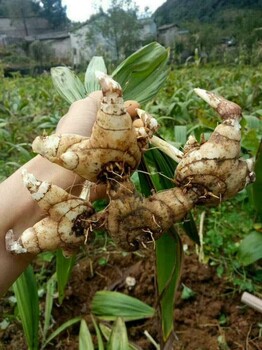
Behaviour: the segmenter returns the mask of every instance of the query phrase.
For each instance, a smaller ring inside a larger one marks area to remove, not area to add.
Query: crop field
[[[191,66],[186,67],[171,67],[166,83],[154,98],[140,107],[155,117],[160,125],[158,135],[181,150],[192,133],[200,141],[203,134],[207,140],[219,121],[219,117],[210,107],[194,93],[194,88],[200,88],[217,93],[242,107],[243,115],[241,126],[241,154],[243,158],[257,157],[256,170],[257,182],[238,193],[236,197],[215,207],[198,206],[191,211],[189,220],[174,225],[181,238],[180,248],[184,255],[181,277],[177,287],[174,316],[175,349],[250,349],[262,349],[262,314],[240,303],[242,292],[248,292],[262,298],[262,238],[261,210],[262,192],[262,151],[261,147],[262,125],[262,67],[240,66]],[[104,322],[101,326],[99,316],[103,311],[99,310],[99,291],[107,290],[122,293],[139,299],[143,304],[137,304],[137,309],[141,309],[141,318],[125,318],[121,312],[115,323],[129,339],[129,349],[160,349],[159,328],[151,309],[158,307],[155,284],[155,258],[151,251],[123,253],[105,233],[97,233],[93,242],[71,259],[64,259],[60,251],[54,253],[46,252],[39,254],[20,281],[20,287],[33,276],[32,289],[36,290],[37,300],[31,307],[30,316],[23,314],[20,298],[19,285],[14,285],[0,301],[0,349],[103,349],[99,336],[109,339],[112,325]],[[34,156],[31,145],[37,135],[51,135],[61,117],[67,112],[69,105],[56,91],[49,73],[35,77],[22,77],[16,74],[11,78],[2,78],[0,86],[0,182],[5,179]],[[161,184],[161,179],[167,176],[160,163],[154,171],[158,172],[157,185]],[[198,246],[184,231],[196,232],[199,238]],[[135,183],[139,189],[139,172],[132,175]],[[96,201],[97,208],[107,206],[103,201]],[[34,308],[40,309],[39,315],[34,319]],[[30,294],[22,300],[30,304]],[[195,226],[192,230],[187,227],[191,224]],[[121,295],[118,300],[121,309]]]

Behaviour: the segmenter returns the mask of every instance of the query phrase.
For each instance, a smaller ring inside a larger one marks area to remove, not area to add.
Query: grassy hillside
[[[155,13],[155,19],[159,25],[169,23],[180,23],[185,21],[198,20],[201,22],[210,22],[214,20],[219,20],[219,18],[227,12],[232,13],[232,10],[244,10],[240,12],[243,14],[248,10],[258,11],[262,11],[262,5],[260,0],[244,0],[240,1],[234,0],[168,0],[160,7],[159,7]],[[227,19],[230,21],[230,18]]]
[[[174,23],[178,25],[183,29],[189,30],[186,49],[191,52],[196,48],[208,55],[209,59],[219,61],[223,63],[234,63],[257,64],[262,59],[262,4],[261,0],[244,0],[240,1],[234,0],[181,0],[168,0],[154,13],[155,21],[159,26],[170,23]],[[232,56],[228,61],[224,56],[225,46],[231,48],[231,50],[227,50],[226,54]],[[185,49],[185,44],[182,49],[178,54]],[[222,48],[221,45],[226,45]]]

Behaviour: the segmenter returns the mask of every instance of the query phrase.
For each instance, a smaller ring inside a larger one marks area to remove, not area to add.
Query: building
[[[6,18],[0,18],[0,48],[8,48],[9,45],[17,44],[21,47],[20,43],[25,43],[28,51],[23,54],[28,55],[41,65],[44,63],[70,65],[76,67],[82,65],[86,66],[93,56],[103,56],[105,60],[110,61],[115,60],[117,56],[113,43],[110,43],[109,39],[104,38],[101,33],[92,31],[92,22],[89,21],[70,31],[55,31],[51,29],[47,20],[37,17],[29,17],[16,19]],[[154,18],[150,17],[141,19],[141,28],[140,33],[141,45],[157,40],[158,42],[167,47],[174,47],[175,41],[179,40],[189,31],[183,31],[175,24],[169,24],[157,28]],[[21,55],[21,48],[18,54]]]

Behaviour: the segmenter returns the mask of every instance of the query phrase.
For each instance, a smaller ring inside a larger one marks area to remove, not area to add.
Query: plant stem
[[[150,141],[151,144],[156,147],[162,151],[178,163],[180,162],[183,156],[183,152],[168,143],[164,140],[154,135],[153,136]]]

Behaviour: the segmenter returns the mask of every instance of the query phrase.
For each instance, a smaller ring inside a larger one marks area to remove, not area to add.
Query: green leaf
[[[83,84],[73,71],[67,67],[53,67],[55,68],[51,68],[51,75],[54,86],[59,94],[69,103],[72,104],[73,102],[83,98],[87,95],[85,88]]]
[[[81,321],[79,337],[79,350],[94,350],[94,346],[90,332],[84,319],[81,320]]]
[[[181,294],[181,298],[182,300],[186,300],[194,298],[196,294],[194,291],[185,285],[183,283],[183,289]]]
[[[156,268],[158,291],[160,302],[160,308],[162,327],[162,334],[164,341],[167,341],[173,330],[173,313],[175,296],[180,276],[183,253],[181,240],[174,227],[171,227],[160,239],[156,241]],[[151,165],[165,176],[160,175],[158,181],[153,176],[153,187],[157,190],[161,190],[174,187],[174,184],[172,180],[176,163],[163,153],[155,149],[151,149],[146,155]],[[150,189],[145,189],[145,185],[151,181],[143,179],[143,183],[140,183],[144,193],[145,191],[149,192]]]
[[[56,274],[58,289],[59,296],[58,301],[59,299],[59,304],[61,304],[64,298],[65,288],[71,275],[71,272],[73,267],[75,263],[76,257],[75,255],[69,258],[65,258],[62,252],[62,250],[57,250],[56,255]]]
[[[86,70],[85,77],[85,87],[87,94],[89,94],[94,91],[102,89],[101,88],[97,78],[95,74],[96,71],[101,71],[99,72],[107,73],[107,70],[103,57],[99,56],[94,56],[91,60]]]
[[[141,103],[143,103],[153,98],[158,92],[165,82],[167,77],[168,71],[167,64],[169,56],[169,51],[159,44],[154,42],[145,46],[131,55],[118,66],[112,74],[113,78],[122,86],[125,100],[133,99]]]
[[[260,232],[254,231],[246,237],[244,239],[241,243],[239,247],[239,251],[238,256],[241,264],[245,266],[249,265],[257,261],[262,258],[262,233]]]
[[[162,324],[162,333],[164,341],[167,341],[173,330],[173,314],[175,298],[175,292],[176,292],[180,277],[183,254],[183,249],[181,240],[175,229],[172,227],[169,231],[160,238],[156,243],[156,265],[157,277],[158,293],[160,297],[161,320]]]
[[[53,304],[55,288],[56,281],[55,280],[53,275],[48,281],[47,283],[46,298],[45,306],[44,319],[43,336],[43,340],[45,340],[46,336],[50,326],[51,316]]]
[[[196,223],[191,212],[189,213],[188,213],[185,219],[182,224],[184,229],[186,233],[189,237],[194,242],[198,245],[200,245],[200,239]]]
[[[108,291],[98,291],[95,295],[91,303],[91,310],[93,314],[101,319],[108,320],[115,320],[117,317],[121,317],[125,320],[137,320],[154,316],[155,310],[150,306],[135,298],[118,292]]]
[[[110,326],[100,323],[99,326],[104,337],[107,341],[109,341],[112,330]],[[128,350],[142,350],[142,348],[141,348],[135,344],[131,343],[130,341],[129,343]]]
[[[254,154],[256,153],[259,146],[259,142],[258,135],[257,131],[255,129],[251,129],[245,133],[242,137],[241,146],[252,152],[252,154]]]
[[[112,330],[111,333],[108,346],[108,350],[128,350],[129,346],[128,341],[127,331],[126,328],[125,323],[121,317],[118,317],[116,320]]]
[[[256,179],[255,183],[252,184],[252,188],[254,205],[257,212],[260,220],[262,220],[262,208],[261,204],[262,192],[262,142],[261,140],[260,145],[257,153],[256,160],[254,170],[256,175]]]
[[[102,335],[100,330],[95,320],[95,319],[91,313],[91,318],[95,329],[97,338],[98,346],[98,350],[104,350],[104,346],[102,338]]]
[[[22,324],[28,347],[29,350],[38,350],[38,338],[39,316],[39,304],[37,286],[35,276],[31,264],[17,280],[13,285],[13,289],[17,300],[18,311]]]
[[[101,324],[100,322],[99,327],[101,331],[101,332],[106,340],[107,341],[109,340],[111,333],[112,330],[111,327],[102,323]]]
[[[252,129],[257,129],[257,130],[261,129],[262,122],[258,117],[251,115],[247,115],[243,116],[243,117],[246,122],[247,122],[247,126]]]
[[[45,348],[48,343],[49,343],[56,337],[66,329],[71,326],[81,321],[81,317],[76,317],[72,319],[68,321],[67,321],[64,323],[53,332],[47,339],[42,346],[42,349]]]
[[[187,126],[182,125],[178,125],[174,127],[175,135],[175,141],[183,145],[186,143],[187,139]]]

